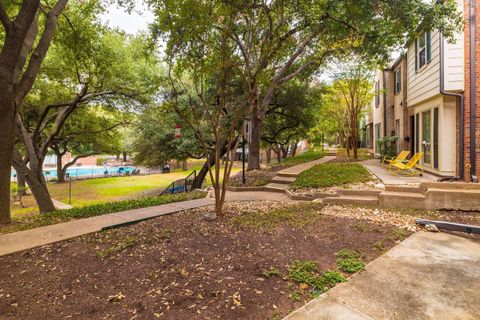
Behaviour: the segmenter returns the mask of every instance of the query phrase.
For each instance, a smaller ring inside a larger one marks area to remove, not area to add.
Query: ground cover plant
[[[301,173],[292,185],[292,189],[311,188],[323,188],[335,186],[340,186],[355,183],[367,182],[372,180],[372,177],[368,170],[359,164],[349,163],[344,164],[342,163],[322,163],[324,164],[319,164]]]
[[[204,192],[192,192],[190,193],[181,193],[159,196],[143,197],[136,199],[110,202],[63,210],[59,210],[43,214],[33,215],[22,217],[14,218],[11,224],[0,226],[0,233],[7,233],[39,227],[68,221],[102,215],[104,214],[160,205],[176,202],[201,198],[206,196]]]
[[[349,273],[340,269],[337,261],[342,248],[361,253],[363,263],[367,263],[383,252],[375,249],[375,244],[381,242],[383,250],[387,250],[397,242],[391,235],[397,227],[391,224],[373,224],[366,220],[324,214],[328,208],[318,204],[289,204],[271,201],[226,203],[226,218],[208,222],[201,217],[212,208],[202,208],[156,218],[133,225],[92,234],[38,248],[1,257],[0,264],[7,270],[0,275],[0,318],[5,319],[104,319],[280,319],[325,290],[342,281],[348,280]],[[354,215],[355,208],[344,208],[342,213]],[[295,213],[303,214],[301,223],[294,217]],[[362,223],[367,227],[360,230],[353,226]],[[260,219],[262,223],[250,223],[254,219]]]

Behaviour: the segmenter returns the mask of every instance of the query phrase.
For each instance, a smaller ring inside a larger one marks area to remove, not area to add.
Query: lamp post
[[[71,202],[72,188],[72,182],[70,173],[65,173],[66,177],[69,181],[69,203],[71,206]]]
[[[245,185],[246,183],[245,166],[246,154],[246,150],[245,146],[246,142],[245,137],[245,132],[247,132],[247,140],[249,143],[250,139],[250,119],[249,117],[245,117],[244,122],[244,127],[242,133],[242,184]]]

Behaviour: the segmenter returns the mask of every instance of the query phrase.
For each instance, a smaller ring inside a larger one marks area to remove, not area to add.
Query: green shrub
[[[392,136],[390,137],[384,137],[376,141],[377,149],[378,149],[382,159],[386,156],[393,157],[396,155],[397,151],[396,145],[398,138],[398,136]]]
[[[319,188],[335,186],[339,186],[352,183],[366,182],[372,180],[372,177],[369,171],[360,164],[350,163],[325,163],[316,165],[309,169],[302,172],[291,186],[295,189],[306,188]]]

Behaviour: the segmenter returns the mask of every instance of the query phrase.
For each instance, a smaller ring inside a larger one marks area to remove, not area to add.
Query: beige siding
[[[452,91],[464,91],[464,34],[465,33],[461,32],[455,35],[456,40],[455,43],[444,42],[445,54],[445,90]],[[457,8],[463,13],[464,8],[463,4],[463,0],[457,0]]]
[[[445,90],[452,91],[464,91],[464,46],[463,33],[456,35],[456,43],[449,43],[444,39],[445,57]]]
[[[408,106],[414,106],[420,102],[433,97],[439,94],[439,35],[438,31],[431,31],[431,61],[425,66],[415,72],[415,41],[412,41],[409,46],[407,55],[408,63],[407,99]]]

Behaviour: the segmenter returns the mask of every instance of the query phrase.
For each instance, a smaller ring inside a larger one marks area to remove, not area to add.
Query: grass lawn
[[[322,188],[334,186],[340,186],[353,183],[367,182],[372,180],[370,172],[360,164],[350,163],[322,163],[324,164],[319,164],[307,170],[303,171],[292,185],[293,189],[310,188]]]
[[[156,218],[133,225],[87,235],[22,252],[0,257],[4,272],[0,273],[2,319],[170,319],[180,320],[213,319],[280,319],[339,282],[348,281],[349,276],[409,234],[390,223],[375,224],[368,221],[323,214],[328,208],[318,204],[290,204],[258,201],[226,204],[227,217],[210,222],[203,220],[203,215],[212,208],[207,207]]]
[[[95,204],[135,198],[142,196],[143,191],[155,189],[162,189],[166,187],[174,181],[184,178],[193,171],[189,170],[164,174],[159,174],[135,176],[128,176],[90,179],[72,181],[72,206],[79,207]],[[39,213],[34,199],[31,195],[24,198],[25,209],[17,205],[12,205],[12,217],[19,217]],[[69,183],[48,183],[48,187],[52,198],[68,204],[69,196]],[[232,167],[232,174],[241,170],[237,167]],[[210,185],[210,179],[207,174],[206,185]]]
[[[309,150],[301,154],[295,156],[293,157],[287,158],[280,164],[291,166],[300,164],[319,159],[325,156],[326,155],[326,151],[316,150],[318,149],[312,149],[314,150]]]

